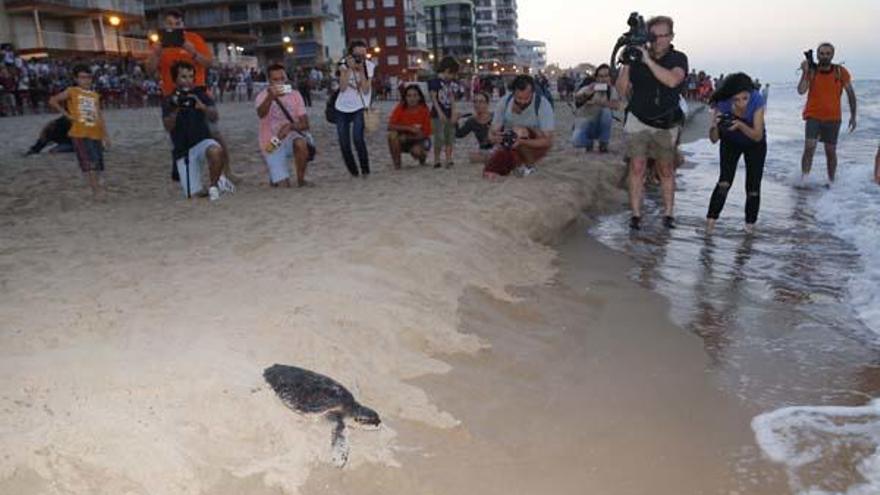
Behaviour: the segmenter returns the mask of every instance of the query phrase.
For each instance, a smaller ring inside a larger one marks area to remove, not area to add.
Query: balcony
[[[138,17],[144,17],[144,8],[142,2],[135,0],[6,0],[5,5],[7,12],[17,12],[36,9],[49,12],[55,10],[66,13],[74,14],[78,12],[86,13],[103,12],[109,12]]]
[[[117,37],[112,34],[106,34],[103,39],[99,36],[83,34],[49,31],[44,30],[39,33],[27,33],[16,36],[13,41],[17,48],[24,50],[53,50],[83,52],[106,52],[131,53],[137,55],[145,55],[149,53],[149,42],[145,40],[121,36]]]

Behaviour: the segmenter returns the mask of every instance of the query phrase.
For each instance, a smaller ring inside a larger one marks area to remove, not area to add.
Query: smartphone
[[[174,47],[182,47],[184,43],[184,29],[164,29],[159,32],[162,48]]]
[[[609,86],[605,83],[594,83],[593,88],[594,91],[607,91]]]
[[[278,86],[279,91],[280,90],[281,94],[285,95],[290,93],[294,90],[293,89],[292,85],[288,84],[283,84]]]

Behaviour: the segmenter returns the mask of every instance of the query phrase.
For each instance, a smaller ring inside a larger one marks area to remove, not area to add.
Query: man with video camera
[[[629,226],[636,231],[641,225],[641,211],[647,160],[654,159],[660,177],[664,212],[663,224],[668,228],[675,228],[673,212],[675,188],[674,164],[676,157],[676,144],[680,127],[684,121],[684,115],[679,104],[679,98],[688,70],[688,60],[685,54],[674,49],[672,42],[674,36],[673,21],[670,17],[662,16],[652,17],[644,25],[636,13],[630,17],[631,34],[635,30],[640,35],[631,37],[635,42],[627,47],[621,60],[623,64],[616,82],[618,93],[629,102],[627,109],[628,114],[624,128],[626,139],[626,155],[630,157],[629,192],[632,213]]]
[[[856,127],[856,97],[851,84],[851,75],[843,66],[831,63],[835,53],[834,45],[825,41],[819,45],[816,51],[818,63],[813,60],[813,53],[811,49],[804,53],[805,57],[801,65],[802,75],[797,88],[800,95],[807,93],[807,101],[803,113],[805,124],[805,145],[802,157],[802,180],[810,173],[814,154],[819,139],[823,142],[826,156],[827,172],[829,183],[834,181],[837,167],[836,147],[842,118],[841,105],[841,94],[846,90],[850,111],[849,131],[853,132]]]
[[[212,201],[220,198],[220,190],[218,185],[223,165],[223,148],[212,136],[208,125],[209,121],[217,122],[218,114],[213,101],[207,94],[204,87],[194,86],[195,70],[192,64],[184,61],[178,61],[171,67],[170,72],[176,83],[175,90],[162,101],[162,115],[164,127],[170,134],[173,144],[173,155],[180,178],[180,184],[185,197],[200,196],[208,196]],[[202,170],[207,163],[209,170],[210,183],[206,195],[201,181]]]

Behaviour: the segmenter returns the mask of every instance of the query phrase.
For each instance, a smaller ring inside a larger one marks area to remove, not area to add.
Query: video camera
[[[620,37],[614,47],[612,52],[611,63],[612,67],[616,65],[617,61],[617,52],[623,48],[620,58],[620,62],[627,65],[642,61],[642,53],[638,48],[646,45],[650,42],[655,41],[653,34],[648,30],[643,17],[636,12],[630,14],[627,23],[630,29]]]
[[[803,52],[805,58],[808,63],[808,66],[810,70],[815,70],[818,66],[813,56],[813,49],[810,49]]]
[[[197,100],[195,94],[188,90],[177,89],[170,95],[170,102],[172,106],[179,108],[194,108]]]

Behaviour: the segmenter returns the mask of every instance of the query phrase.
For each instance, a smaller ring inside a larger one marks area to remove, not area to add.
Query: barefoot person
[[[851,76],[847,69],[831,62],[836,50],[831,43],[824,42],[817,47],[817,64],[813,64],[811,60],[804,60],[801,65],[802,75],[797,89],[799,94],[807,94],[807,100],[803,113],[805,123],[805,143],[802,159],[802,180],[810,173],[818,139],[823,142],[826,157],[827,173],[829,183],[835,180],[837,164],[836,148],[842,116],[840,99],[842,94],[846,90],[850,110],[849,133],[856,129],[856,97],[851,84]]]
[[[485,165],[483,174],[484,178],[493,180],[501,176],[505,176],[517,169],[517,175],[525,176],[535,172],[534,165],[548,153],[553,143],[553,133],[555,125],[555,117],[549,101],[537,92],[534,80],[529,75],[518,75],[511,84],[512,92],[497,103],[490,130],[490,140],[494,143],[495,147]]]
[[[454,58],[446,56],[438,63],[437,76],[429,81],[428,85],[431,102],[431,115],[433,119],[434,140],[433,138],[435,168],[441,168],[440,155],[442,150],[445,155],[445,164],[448,169],[454,165],[453,159],[455,124],[457,120],[456,97],[454,89],[454,79],[459,69],[459,64]]]
[[[260,120],[259,129],[259,145],[268,170],[270,183],[274,187],[280,185],[291,187],[289,162],[293,160],[296,173],[297,187],[309,185],[305,178],[307,165],[310,157],[309,144],[311,137],[308,132],[309,123],[304,101],[299,92],[291,87],[284,66],[276,63],[267,67],[268,86],[257,95],[255,101],[256,112]]]
[[[424,165],[431,142],[429,137],[432,131],[431,115],[426,103],[425,97],[418,85],[412,84],[405,87],[403,100],[395,107],[389,119],[388,131],[388,143],[394,169],[401,169],[401,154],[405,152],[411,154],[420,164]]]
[[[195,69],[189,62],[178,61],[171,68],[171,74],[176,82],[175,91],[162,102],[163,124],[171,137],[173,145],[173,155],[180,178],[180,183],[184,197],[203,196],[202,170],[206,164],[209,169],[209,186],[207,195],[212,201],[220,198],[220,190],[218,186],[223,164],[223,151],[221,145],[211,137],[208,121],[217,121],[217,112],[212,99],[208,96],[203,87],[194,87]]]
[[[92,90],[92,74],[86,65],[78,65],[72,70],[75,85],[53,96],[49,101],[49,106],[60,112],[70,121],[71,125],[69,133],[82,173],[87,176],[89,185],[94,196],[98,199],[104,195],[100,183],[100,175],[104,170],[103,149],[110,144],[100,106],[100,96]]]
[[[679,98],[688,70],[688,60],[685,54],[674,49],[672,42],[674,35],[672,18],[660,16],[649,19],[646,26],[655,40],[649,43],[648,48],[640,47],[641,60],[622,67],[616,83],[619,94],[629,101],[627,109],[629,113],[624,128],[626,139],[626,155],[631,158],[629,165],[629,194],[631,210],[630,228],[636,230],[640,228],[646,166],[649,159],[655,159],[657,172],[660,176],[664,212],[663,223],[668,228],[675,228],[674,213],[676,143],[684,117],[679,104]]]
[[[489,93],[478,91],[473,94],[473,100],[474,114],[468,117],[463,124],[456,123],[455,138],[463,138],[472,132],[477,142],[478,149],[468,153],[470,163],[476,163],[485,165],[492,149],[493,145],[489,138],[489,133],[492,120],[492,114],[489,107],[490,101]]]
[[[745,230],[751,232],[757,219],[760,203],[760,189],[767,150],[766,133],[764,123],[765,102],[750,77],[743,73],[727,75],[709,101],[715,107],[712,111],[712,123],[709,135],[713,144],[720,140],[720,176],[711,198],[707,216],[707,232],[711,233],[722,209],[733,181],[740,156],[744,156],[746,168]]]

